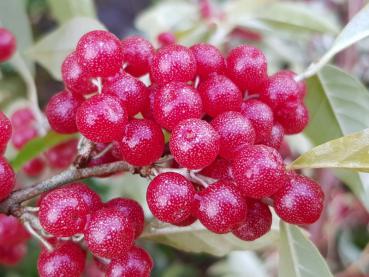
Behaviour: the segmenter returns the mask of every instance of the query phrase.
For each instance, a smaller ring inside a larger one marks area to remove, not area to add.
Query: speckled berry
[[[2,265],[9,266],[13,266],[19,263],[24,258],[27,253],[27,244],[24,242],[20,242],[15,244],[9,245],[0,245],[0,264]]]
[[[198,119],[188,119],[179,123],[173,130],[169,142],[169,146],[174,159],[183,167],[190,169],[201,169],[211,164],[215,159],[219,153],[220,141],[219,136],[212,126],[205,121]]]
[[[153,82],[162,85],[173,81],[186,82],[191,81],[195,77],[196,71],[196,61],[194,56],[191,51],[187,48],[183,46],[175,44],[171,44],[160,49],[156,53],[152,61],[150,77]]]
[[[6,145],[10,139],[12,135],[12,128],[11,123],[7,116],[2,112],[0,110],[0,145]]]
[[[322,212],[324,199],[324,194],[320,186],[314,181],[306,177],[295,174],[289,174],[289,179],[284,187],[283,187],[272,197],[274,201],[274,208],[278,216],[285,221],[292,224],[311,224],[318,220]]]
[[[77,153],[77,148],[78,140],[76,139],[72,139],[57,145],[46,151],[44,155],[47,161],[48,166],[54,169],[63,169],[69,166],[73,161]]]
[[[226,112],[219,115],[212,120],[211,124],[220,137],[220,144],[219,155],[224,158],[230,160],[234,159],[239,153],[246,145],[254,144],[255,140],[255,132],[251,122],[239,112],[234,112]]]
[[[0,201],[3,200],[8,197],[10,193],[11,193],[15,186],[15,174],[12,168],[4,157],[0,157]]]
[[[75,182],[77,183],[73,183],[66,185],[68,186],[64,186],[64,188],[68,189],[70,193],[74,193],[79,194],[86,205],[87,205],[88,209],[88,213],[91,213],[99,209],[103,206],[103,204],[100,198],[99,194],[98,194],[87,186],[87,185],[81,182]]]
[[[241,92],[235,84],[229,79],[225,76],[221,75],[213,74],[203,82],[201,82],[198,89],[200,94],[203,101],[204,111],[209,115],[213,117],[221,113],[228,111],[240,111],[241,106],[242,102],[242,96]]]
[[[243,194],[245,197],[260,198],[270,196],[276,192],[282,187],[284,186],[287,180],[287,173],[286,173],[282,158],[276,149],[262,145],[253,145],[245,147],[236,159],[234,159],[232,163],[232,172],[238,188]]]
[[[9,60],[12,56],[16,50],[16,40],[14,36],[8,29],[4,28],[0,28],[0,62],[3,62]]]
[[[302,80],[297,82],[299,94],[300,99],[303,100],[307,93],[307,86],[305,80]],[[282,70],[277,73],[279,74],[284,74],[290,77],[290,78],[294,78],[298,75],[296,73],[290,70]]]
[[[154,118],[160,125],[168,130],[172,130],[180,121],[191,118],[200,118],[203,114],[201,97],[197,90],[187,84],[179,82],[171,82],[158,89],[155,94],[153,113]]]
[[[232,177],[231,168],[231,163],[227,160],[218,157],[213,163],[203,169],[200,173],[201,174],[205,176],[213,178],[219,180],[227,180],[229,181],[233,179]]]
[[[309,114],[308,110],[304,104],[300,103],[295,103],[287,103],[282,107],[276,111],[276,119],[283,127],[286,134],[295,134],[299,133],[304,130],[304,128],[308,125],[309,119]]]
[[[154,117],[154,104],[156,96],[156,94],[160,87],[156,84],[151,84],[148,88],[148,97],[143,109],[141,113],[142,113],[143,117],[149,119],[153,119]]]
[[[23,242],[30,238],[29,234],[26,230],[21,222],[16,217],[12,216],[8,216],[4,214],[0,214],[0,245],[2,246],[9,245],[13,245],[18,243]]]
[[[243,240],[247,241],[251,241],[255,240],[259,238],[270,231],[272,223],[272,215],[270,210],[268,206],[259,201],[251,199],[248,199],[246,203],[247,203],[247,216],[246,218],[237,229],[233,230],[232,233],[237,237]]]
[[[170,32],[163,32],[159,34],[158,33],[157,39],[161,47],[162,47],[173,44],[176,42],[176,38],[174,34]]]
[[[28,176],[31,177],[35,177],[40,175],[43,171],[45,167],[45,163],[43,159],[39,157],[37,157],[29,161],[22,167],[22,171]]]
[[[27,107],[22,108],[18,109],[10,116],[11,123],[14,129],[18,129],[26,125],[31,125],[32,122],[35,121],[35,118],[33,113],[31,109]]]
[[[171,223],[176,226],[183,227],[191,225],[198,220],[197,219],[197,218],[191,215],[185,219],[181,221],[176,223]]]
[[[268,145],[266,146],[272,147],[278,150],[279,150],[282,144],[284,135],[285,134],[284,129],[281,124],[280,124],[277,122],[273,125],[272,130],[270,136],[270,137],[262,141],[261,144]]]
[[[31,140],[37,137],[38,135],[36,128],[30,125],[25,125],[23,126],[13,130],[11,141],[13,145],[16,149],[20,149]]]
[[[178,223],[190,216],[193,199],[195,195],[195,189],[191,182],[189,181],[183,176],[177,173],[173,173],[169,172],[160,174],[151,181],[147,190],[146,198],[149,208],[155,217],[162,221],[170,223]]]

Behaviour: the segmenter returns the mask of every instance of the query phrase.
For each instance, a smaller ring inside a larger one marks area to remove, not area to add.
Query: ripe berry
[[[171,82],[156,90],[153,109],[153,115],[156,121],[160,125],[168,130],[172,130],[180,121],[191,118],[200,118],[202,115],[202,101],[198,92],[192,87],[184,83],[178,82]]]
[[[67,91],[61,91],[53,96],[49,101],[46,107],[45,113],[47,118],[50,125],[53,130],[59,133],[65,134],[69,134],[77,132],[76,119],[76,115],[78,107],[82,104],[82,99],[77,98]]]
[[[259,238],[265,234],[270,231],[272,223],[272,215],[268,206],[259,201],[251,199],[249,199],[246,201],[248,209],[246,218],[237,229],[233,230],[232,233],[239,238],[246,241],[251,241],[255,240]]]
[[[15,186],[15,174],[12,168],[6,160],[5,158],[1,157],[0,158],[0,201],[3,200],[9,196],[9,195],[13,190]]]
[[[178,223],[189,217],[191,212],[191,207],[195,194],[195,189],[191,182],[189,181],[183,176],[177,173],[168,172],[160,174],[151,181],[147,190],[146,198],[149,208],[155,217],[162,221],[170,223]]]
[[[318,220],[321,214],[323,208],[324,194],[319,184],[306,177],[295,174],[290,174],[289,179],[284,187],[281,188],[277,193],[272,196],[274,200],[274,208],[279,217],[285,221],[292,224],[311,224]]]
[[[100,153],[106,149],[108,147],[110,147],[108,143],[96,143],[95,148],[92,152],[92,157],[88,164],[89,167],[96,166],[108,163],[111,163],[122,159],[120,151],[119,147],[117,142],[113,142],[112,147],[113,148],[105,153],[105,154],[101,155]],[[104,176],[99,176],[102,177],[106,177]],[[95,156],[99,155],[99,157]],[[106,176],[110,176],[110,173],[109,175]],[[114,152],[119,152],[117,153]]]
[[[260,92],[260,97],[262,101],[266,103],[274,110],[282,107],[290,102],[296,103],[300,101],[300,96],[299,87],[296,81],[290,76],[287,74],[278,72],[271,76],[266,83],[266,84]]]
[[[19,242],[19,243],[8,245],[0,245],[0,264],[8,266],[12,266],[15,265],[20,262],[27,253],[27,246],[25,242]]]
[[[153,261],[149,254],[143,249],[139,247],[133,246],[129,251],[126,256],[120,259],[116,259],[112,260],[107,269],[106,276],[109,277],[149,277],[152,269],[154,265]]]
[[[271,133],[269,138],[264,141],[261,142],[261,144],[268,145],[266,146],[272,147],[278,150],[279,150],[282,144],[283,138],[285,133],[283,128],[282,125],[277,122],[273,125]]]
[[[170,150],[175,160],[183,167],[190,169],[201,169],[211,164],[215,159],[219,152],[220,142],[219,136],[210,124],[205,121],[198,119],[188,119],[179,123],[173,130],[169,142]]]
[[[211,124],[220,137],[220,144],[219,155],[224,158],[230,160],[236,157],[242,148],[247,145],[254,144],[255,140],[255,132],[251,122],[245,117],[241,113],[235,112],[229,111],[231,112],[226,112],[219,115],[212,120]]]
[[[262,145],[253,145],[246,147],[232,163],[232,172],[237,186],[245,197],[260,198],[270,196],[276,192],[285,185],[287,178],[282,158],[278,152],[278,151],[270,147]]]
[[[131,199],[125,198],[116,198],[111,200],[105,204],[105,207],[108,208],[114,209],[118,211],[122,214],[124,218],[128,218],[129,223],[130,221],[135,231],[135,238],[138,238],[141,233],[142,233],[144,226],[144,212],[142,208],[139,203]]]
[[[159,86],[155,84],[151,84],[148,88],[148,97],[143,109],[141,113],[142,113],[143,117],[148,119],[152,119],[154,118],[153,113],[154,115],[154,103],[156,96],[156,94],[160,87]]]
[[[307,91],[307,88],[306,83],[303,79],[302,81],[297,82],[298,87],[299,97],[302,101],[306,95]],[[296,77],[296,73],[292,71],[288,70],[282,70],[277,73],[279,74],[284,74],[290,77],[290,78],[294,78]]]
[[[285,105],[276,111],[276,119],[283,127],[286,134],[295,134],[299,133],[304,130],[307,125],[309,121],[309,115],[308,111],[306,107],[303,103],[286,103]]]
[[[263,53],[258,49],[254,47],[247,45],[241,45],[231,50],[226,60],[227,64],[227,72],[229,77],[239,86],[241,90],[246,90],[250,93],[256,93],[260,88],[267,80],[267,62],[265,57]]]
[[[100,30],[96,30],[87,33],[81,37],[77,45],[76,50],[78,61],[84,71],[88,73],[91,77],[106,77],[111,76],[120,71],[123,63],[123,54],[120,41],[115,35],[107,31]]]
[[[266,104],[256,99],[251,99],[244,101],[241,107],[241,112],[244,116],[250,120],[254,128],[256,134],[255,143],[258,144],[262,143],[266,141],[270,138],[274,120],[273,113],[272,109]]]
[[[127,110],[121,106],[117,98],[106,95],[97,95],[85,101],[77,110],[76,121],[77,126],[82,135],[94,142],[108,143],[122,138],[124,127],[128,120]]]
[[[183,227],[191,225],[197,220],[197,218],[191,215],[190,216],[183,220],[177,223],[171,223],[176,226]]]
[[[174,44],[176,42],[176,38],[174,34],[170,32],[161,32],[157,37],[157,39],[158,41],[162,48],[163,47],[172,44]]]
[[[48,163],[48,166],[55,169],[63,169],[69,166],[73,161],[77,153],[77,147],[78,141],[77,139],[73,139],[57,145],[46,151],[44,155]]]
[[[6,145],[10,139],[12,135],[12,128],[10,120],[7,117],[4,113],[0,111],[0,145]]]
[[[4,214],[0,214],[0,245],[2,246],[9,245],[13,245],[22,242],[26,241],[30,237],[28,232],[25,229],[21,223],[16,217],[12,216],[8,216]]]
[[[44,169],[45,168],[45,164],[42,158],[38,157],[36,157],[25,164],[22,168],[23,172],[28,176],[31,177],[35,177],[40,175]]]
[[[58,277],[62,276],[75,277],[80,277],[83,272],[85,266],[86,254],[77,244],[71,242],[59,243],[54,250],[50,251],[44,248],[42,249],[38,259],[37,265],[38,271],[40,277]]]
[[[70,193],[74,193],[79,194],[84,202],[88,208],[88,213],[90,213],[99,209],[103,206],[99,195],[85,184],[81,182],[75,182],[77,183],[72,183],[66,186],[63,187],[67,189],[68,189]]]
[[[37,137],[38,136],[38,132],[37,131],[33,126],[29,125],[25,125],[22,127],[20,127],[16,129],[14,129],[12,136],[11,141],[13,145],[16,149],[20,149],[31,140]]]
[[[126,73],[122,73],[109,81],[105,82],[102,90],[103,94],[107,94],[116,97],[120,102],[123,107],[125,107],[128,113],[128,116],[133,116],[143,110],[148,98],[148,92],[146,87],[144,83],[137,79]]]
[[[14,53],[16,49],[16,40],[13,34],[8,30],[4,28],[0,28],[0,62],[2,62],[6,61],[11,58],[11,57]]]
[[[121,212],[111,208],[102,208],[91,215],[91,216],[85,228],[84,234],[87,245],[92,254],[103,258],[114,259],[125,256],[133,244],[135,233],[135,229],[127,218],[122,217]]]
[[[155,122],[148,119],[132,119],[124,128],[123,138],[120,142],[120,148],[122,155],[123,159],[129,163],[136,166],[145,166],[151,164],[161,157],[163,153],[164,149],[164,136],[161,129]]]
[[[199,43],[193,45],[190,49],[194,55],[197,63],[197,73],[201,79],[205,79],[209,74],[213,73],[224,74],[226,66],[225,60],[221,53],[217,48],[210,44],[204,43]]]
[[[232,178],[231,169],[231,163],[227,160],[221,158],[217,158],[213,163],[203,169],[200,173],[201,174],[205,176],[213,178],[219,180],[226,180],[230,181],[234,178]]]
[[[222,75],[213,74],[205,81],[200,83],[198,90],[200,94],[203,101],[204,111],[209,115],[213,117],[221,113],[228,111],[239,111],[242,103],[242,93],[238,88],[231,80],[226,77]]]
[[[76,52],[71,52],[65,59],[63,63],[61,68],[62,76],[63,81],[67,89],[77,96],[81,96],[92,93],[97,91],[97,87],[92,83],[90,77],[85,70],[84,71],[78,62],[78,58]]]
[[[183,46],[175,44],[171,44],[160,49],[156,53],[152,61],[150,77],[153,82],[162,85],[173,81],[186,82],[191,81],[195,77],[196,71],[196,62],[195,58],[192,53],[189,49]]]
[[[206,228],[215,233],[222,234],[227,233],[238,226],[245,218],[247,213],[247,207],[243,198],[235,188],[232,183],[225,181],[217,181],[198,193],[193,206],[193,215],[197,217]]]
[[[155,51],[153,47],[149,41],[139,36],[129,36],[121,41],[124,62],[127,63],[127,68],[126,66],[125,71],[136,77],[139,77],[149,72],[150,68],[151,61]]]
[[[31,125],[32,122],[35,121],[35,118],[31,109],[27,107],[25,107],[17,110],[11,115],[10,120],[11,118],[11,123],[14,129],[18,129],[26,125]]]

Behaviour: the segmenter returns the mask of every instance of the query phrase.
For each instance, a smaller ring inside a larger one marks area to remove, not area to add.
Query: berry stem
[[[98,89],[98,94],[101,94],[102,90],[102,82],[101,77],[97,77],[99,78],[94,79],[91,81]]]
[[[25,227],[30,234],[40,241],[45,248],[49,251],[53,251],[53,248],[40,234],[35,231],[31,225],[31,223],[27,221],[25,221],[24,224]]]

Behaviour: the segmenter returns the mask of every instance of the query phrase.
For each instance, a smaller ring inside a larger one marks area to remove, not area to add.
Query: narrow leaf
[[[78,16],[96,18],[96,12],[93,0],[81,0],[77,1],[73,0],[66,0],[62,1],[58,0],[47,0],[49,6],[53,15],[59,22],[59,23],[63,23],[75,17],[80,17]]]

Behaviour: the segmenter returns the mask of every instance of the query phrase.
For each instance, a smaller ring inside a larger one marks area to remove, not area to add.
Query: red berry
[[[15,111],[11,116],[11,123],[14,129],[18,129],[26,125],[31,125],[32,122],[35,121],[35,118],[31,109],[27,107],[23,108],[21,108]]]
[[[126,256],[120,259],[115,259],[111,261],[107,270],[106,275],[108,277],[150,277],[150,273],[154,265],[153,261],[149,254],[143,249],[135,246],[133,246],[129,251]]]
[[[228,111],[239,111],[242,103],[242,96],[241,92],[235,84],[231,80],[226,77],[222,75],[213,74],[205,81],[200,83],[198,90],[200,94],[203,101],[204,111],[209,115],[213,117],[221,113]]]
[[[128,218],[123,217],[120,211],[110,208],[102,208],[91,215],[84,232],[85,238],[88,248],[91,252],[93,254],[100,257],[111,259],[119,258],[125,256],[131,247],[132,247],[135,235],[135,230]]]
[[[260,96],[261,100],[268,104],[273,110],[280,108],[290,102],[296,103],[300,101],[300,96],[299,87],[296,81],[290,76],[287,74],[278,72],[271,76],[266,83],[266,84],[260,92]]]
[[[148,88],[148,97],[143,109],[142,112],[143,117],[148,119],[152,119],[154,118],[153,113],[154,115],[154,103],[156,96],[156,94],[160,87],[159,86],[155,84],[151,84]]]
[[[87,100],[78,108],[76,118],[77,127],[81,134],[92,141],[97,142],[105,143],[120,139],[123,134],[124,127],[128,120],[127,110],[121,106],[117,98],[106,95],[97,95]]]
[[[221,53],[217,48],[210,44],[204,43],[199,43],[193,45],[190,49],[194,55],[197,63],[197,73],[202,79],[206,78],[209,74],[213,73],[224,74],[226,66],[225,60]]]
[[[232,172],[237,186],[245,197],[260,198],[270,196],[276,192],[285,185],[287,179],[286,172],[284,167],[283,160],[278,151],[270,147],[262,145],[255,145],[246,147],[232,163]]]
[[[26,254],[27,252],[27,246],[25,242],[21,242],[16,244],[8,245],[0,245],[0,264],[6,265],[7,266],[11,266],[15,265],[21,261]]]
[[[233,179],[232,177],[231,170],[231,164],[230,162],[226,160],[221,158],[217,158],[213,163],[203,169],[200,173],[201,174],[205,176],[213,178],[219,180],[227,180],[229,181]]]
[[[198,119],[188,119],[179,123],[173,130],[169,142],[170,150],[175,160],[183,167],[190,169],[201,169],[211,164],[217,156],[219,152],[220,141],[219,136],[210,124],[205,121]]]
[[[76,115],[78,107],[82,104],[82,100],[75,97],[67,91],[61,91],[53,96],[49,101],[46,107],[45,113],[47,117],[48,121],[50,125],[53,130],[59,133],[65,134],[69,134],[77,132],[76,119]]]
[[[193,206],[193,213],[207,229],[215,233],[222,234],[227,233],[238,226],[245,218],[247,213],[247,207],[244,199],[235,188],[232,183],[225,181],[219,181],[212,184],[203,190],[199,192],[198,196],[197,196]]]
[[[251,241],[255,240],[259,238],[265,234],[270,231],[272,223],[272,215],[268,206],[256,200],[248,199],[247,204],[248,209],[246,218],[237,229],[233,230],[233,234],[239,238],[246,241]]]
[[[23,226],[23,225],[16,217],[12,216],[8,216],[4,214],[0,214],[0,245],[2,246],[13,245],[22,242],[26,241],[30,236]]]
[[[52,168],[57,169],[63,169],[69,166],[73,161],[77,153],[77,147],[78,141],[77,139],[73,139],[57,145],[53,147],[47,151],[44,154],[49,166]]]
[[[57,245],[55,249],[51,251],[46,250],[48,249],[43,248],[39,256],[37,264],[38,272],[40,277],[58,277],[62,276],[75,277],[80,277],[83,272],[85,266],[86,254],[77,244],[70,242],[65,242]]]
[[[137,79],[126,73],[122,73],[109,81],[105,82],[102,90],[103,94],[107,94],[116,97],[120,102],[123,107],[125,107],[128,113],[128,116],[133,116],[143,110],[148,100],[148,91],[144,83]]]
[[[324,194],[320,186],[314,181],[306,177],[295,174],[290,174],[289,179],[284,187],[281,188],[277,193],[273,195],[274,203],[274,208],[278,216],[285,221],[292,224],[311,224],[318,220],[322,212],[324,199]]]
[[[250,99],[245,101],[244,101],[241,107],[241,112],[244,116],[250,120],[254,128],[256,134],[255,143],[258,144],[267,141],[270,137],[273,125],[274,120],[273,113],[272,109],[266,104],[261,101],[254,99]]]
[[[197,220],[197,218],[191,215],[190,216],[183,220],[177,223],[171,223],[174,225],[181,227],[183,227],[191,225]]]
[[[211,124],[220,137],[220,144],[219,155],[224,158],[230,160],[236,157],[242,149],[244,147],[247,145],[254,144],[255,140],[255,132],[251,122],[245,117],[240,113],[231,111],[220,114],[211,121]]]
[[[250,93],[254,93],[258,91],[263,84],[267,81],[267,62],[265,57],[261,50],[251,46],[247,45],[241,45],[233,49],[232,49],[227,58],[227,72],[229,77],[239,86],[241,90],[246,90]]]
[[[202,101],[198,92],[192,87],[184,83],[178,82],[171,82],[160,88],[155,92],[155,96],[153,110],[153,115],[156,121],[160,125],[168,130],[172,130],[180,121],[191,118],[200,118],[202,115]]]
[[[109,144],[105,143],[96,143],[95,148],[92,153],[92,158],[89,162],[88,165],[89,167],[94,166],[110,163],[120,160],[122,160],[120,149],[116,149],[118,148],[118,144],[117,142],[112,144],[112,149],[108,151],[104,154],[101,156],[97,158],[95,157],[98,155],[108,147],[109,147]],[[117,156],[115,152],[119,152]]]
[[[124,62],[127,63],[127,66],[124,70],[134,76],[139,77],[149,72],[150,68],[151,61],[155,51],[153,47],[149,41],[139,36],[129,36],[121,41]]]
[[[28,125],[24,125],[23,127],[20,127],[14,130],[12,136],[11,141],[13,145],[16,149],[20,149],[31,140],[37,137],[38,135],[38,133],[36,129],[32,126]]]
[[[303,100],[306,95],[307,91],[307,88],[306,83],[303,79],[302,81],[297,82],[299,94],[300,99]],[[282,70],[277,73],[279,74],[284,74],[290,77],[290,78],[294,78],[296,77],[296,73],[292,71],[288,70]]]
[[[117,37],[108,31],[96,30],[87,33],[81,37],[77,45],[76,50],[78,61],[84,71],[88,73],[91,77],[106,77],[111,76],[119,72],[122,67],[123,61],[123,54],[120,41]]]
[[[6,145],[10,139],[12,135],[12,126],[10,121],[4,113],[0,111],[0,145]]]
[[[261,142],[261,144],[268,145],[266,146],[272,147],[278,150],[279,150],[282,144],[283,139],[284,135],[284,129],[281,124],[277,123],[275,123],[272,128],[272,130],[269,138],[264,141]]]
[[[14,53],[16,50],[16,40],[13,34],[8,30],[4,28],[0,28],[0,62],[2,62],[6,61],[11,58],[11,57]]]
[[[125,217],[123,218],[127,218],[134,228],[135,232],[135,238],[138,238],[142,232],[144,227],[144,212],[142,208],[139,203],[131,199],[125,198],[115,198],[106,203],[105,206],[107,208],[111,208],[116,210],[120,212]]]
[[[63,63],[61,68],[62,76],[63,81],[68,90],[69,90],[77,96],[81,96],[92,93],[97,91],[97,87],[92,83],[90,77],[87,72],[82,69],[78,62],[78,58],[76,52],[71,52],[65,59]]]
[[[133,119],[125,126],[124,131],[123,138],[120,143],[120,148],[122,155],[123,159],[129,163],[136,166],[145,166],[151,164],[160,158],[163,153],[164,149],[164,136],[160,127],[153,121],[146,119]]]
[[[66,188],[71,192],[69,193],[74,193],[79,194],[84,202],[88,208],[88,213],[90,213],[99,209],[103,206],[99,195],[85,184],[81,182],[75,182],[77,183],[72,183],[66,186],[63,187]]]
[[[176,42],[176,38],[174,34],[170,32],[161,32],[157,37],[157,39],[159,43],[162,47],[172,44],[174,44]]]
[[[42,158],[38,157],[36,157],[25,164],[22,168],[23,172],[28,176],[33,177],[39,176],[41,174],[45,167],[45,164]]]
[[[196,71],[196,62],[195,58],[192,53],[189,49],[183,46],[175,44],[173,44],[164,47],[158,50],[154,57],[152,61],[151,68],[151,80],[155,83],[162,85],[173,81],[186,82],[191,81],[195,77]]]
[[[286,103],[285,105],[276,111],[276,119],[283,127],[286,134],[295,134],[299,133],[304,130],[307,125],[309,121],[309,114],[308,110],[304,104],[300,103]]]
[[[13,190],[15,186],[15,174],[12,168],[4,157],[0,157],[0,201],[3,200],[9,196],[9,195]]]
[[[149,207],[154,216],[158,218],[159,220],[170,223],[178,223],[188,218],[191,212],[191,207],[195,194],[195,189],[191,182],[189,181],[183,176],[177,173],[168,172],[160,174],[151,181],[147,190],[146,198]]]

